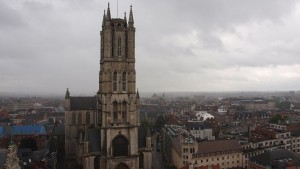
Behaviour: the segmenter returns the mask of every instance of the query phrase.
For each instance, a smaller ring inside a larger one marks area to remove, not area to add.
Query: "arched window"
[[[115,100],[113,103],[113,121],[116,122],[118,118],[117,117],[118,108],[118,104]]]
[[[144,154],[142,153],[140,153],[139,158],[139,168],[142,169],[144,168]]]
[[[114,72],[113,75],[113,91],[117,91],[117,72]]]
[[[118,164],[115,168],[116,169],[129,169],[129,167],[125,164],[123,163]]]
[[[74,111],[72,114],[72,124],[75,125],[76,123],[76,113]]]
[[[114,157],[123,156],[128,156],[129,143],[128,139],[124,136],[123,135],[119,135],[115,137],[112,142],[113,148],[113,155]]]
[[[123,72],[122,79],[122,91],[126,91],[126,81],[127,77],[126,76],[126,72]]]
[[[95,157],[94,160],[94,169],[99,169],[100,168],[100,164],[99,157]]]
[[[118,38],[118,51],[117,49],[118,56],[121,56],[121,38]]]
[[[78,121],[78,124],[82,124],[82,113],[80,111],[78,114],[78,119],[77,117]]]
[[[89,125],[90,123],[90,112],[86,112],[86,124]]]
[[[122,106],[122,121],[125,122],[126,122],[127,106],[127,102],[125,101],[123,101]]]

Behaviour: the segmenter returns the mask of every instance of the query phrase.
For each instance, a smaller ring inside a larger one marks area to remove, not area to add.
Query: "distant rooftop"
[[[30,134],[47,134],[44,126],[40,125],[27,125],[23,126],[12,126],[12,134],[14,135],[25,134],[23,135]]]

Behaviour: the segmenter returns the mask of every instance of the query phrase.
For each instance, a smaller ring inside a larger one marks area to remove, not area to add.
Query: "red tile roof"
[[[231,139],[229,140],[218,140],[212,141],[200,142],[198,145],[198,152],[195,154],[203,154],[219,152],[229,151],[236,150],[242,150],[242,148],[238,141],[239,140]]]

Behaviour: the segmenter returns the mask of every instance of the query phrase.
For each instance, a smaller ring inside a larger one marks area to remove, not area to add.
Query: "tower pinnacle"
[[[124,12],[124,20],[127,27],[127,23],[126,12]]]
[[[133,26],[134,22],[132,8],[132,4],[130,7],[129,21],[129,26]]]
[[[70,99],[70,93],[68,89],[68,87],[65,95],[65,99]]]
[[[138,88],[137,90],[136,97],[139,99],[140,98]]]
[[[106,20],[111,20],[110,9],[110,4],[108,3],[107,13]]]
[[[104,9],[103,19],[102,26],[106,25],[105,24],[106,16],[105,11]]]

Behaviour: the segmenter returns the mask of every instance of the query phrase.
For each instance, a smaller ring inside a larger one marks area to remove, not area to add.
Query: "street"
[[[157,133],[153,135],[152,138],[152,142],[154,146],[153,147],[152,162],[152,168],[155,169],[164,169],[164,167],[162,161],[162,153],[160,148],[159,146],[160,151],[158,152],[157,153],[157,148],[156,141]]]

